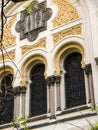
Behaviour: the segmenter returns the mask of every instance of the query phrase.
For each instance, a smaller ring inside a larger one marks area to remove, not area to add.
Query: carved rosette
[[[53,21],[53,27],[58,27],[59,26],[67,23],[77,19],[79,18],[79,16],[75,7],[74,8],[72,4],[71,6],[71,2],[70,4],[67,0],[51,0],[57,5],[58,9],[58,15],[56,17]]]
[[[46,38],[43,38],[41,39],[36,43],[33,45],[28,46],[24,46],[21,48],[22,52],[22,56],[31,50],[35,48],[46,48]]]
[[[77,25],[68,29],[61,31],[57,33],[53,34],[53,45],[57,44],[60,40],[68,36],[73,35],[82,35],[82,25],[80,24],[78,25]]]

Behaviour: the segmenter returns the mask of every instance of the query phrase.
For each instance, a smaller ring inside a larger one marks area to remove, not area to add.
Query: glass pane
[[[40,64],[36,65],[33,69],[32,67],[31,73],[31,76],[30,77],[32,82],[30,86],[30,96],[31,94],[30,103],[30,116],[34,116],[46,113],[47,111],[47,94],[46,83],[44,75],[45,68],[44,64]]]
[[[82,57],[80,53],[74,53],[70,55],[65,59],[64,66],[64,67],[67,73],[65,75],[65,87],[66,103],[66,107],[68,108],[84,104],[86,103],[85,87],[84,77],[84,73],[82,68],[81,67],[81,61]]]

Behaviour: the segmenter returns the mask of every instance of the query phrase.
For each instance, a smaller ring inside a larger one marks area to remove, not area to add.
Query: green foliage
[[[98,122],[94,125],[96,126],[94,126],[89,130],[98,130]]]
[[[27,125],[27,121],[25,117],[26,116],[21,115],[19,116],[11,122],[11,126],[16,127],[17,125],[18,128],[22,126],[23,128],[24,126],[24,130],[28,130]]]
[[[34,2],[29,3],[25,6],[24,7],[25,11],[29,14],[32,14],[33,13],[33,9],[37,9],[38,7],[38,2],[36,1],[32,1]]]
[[[26,126],[27,122],[25,116],[22,116],[22,115],[17,118],[17,119],[19,123],[20,126]]]
[[[98,106],[94,107],[96,106],[92,106],[91,111],[94,112],[98,112]],[[94,126],[89,130],[98,130],[98,122],[94,125],[96,126]]]
[[[92,111],[95,112],[93,111],[98,112],[98,106],[94,107],[94,105],[91,109],[91,111]]]

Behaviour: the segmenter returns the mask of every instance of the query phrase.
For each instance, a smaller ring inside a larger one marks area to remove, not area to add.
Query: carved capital
[[[21,86],[21,93],[24,94],[26,93],[27,87],[25,86]]]
[[[49,87],[54,86],[55,80],[55,76],[53,74],[51,77],[50,75],[47,79],[47,82],[48,86],[51,86]]]
[[[92,74],[92,71],[91,64],[86,64],[84,68],[84,70],[87,75]]]
[[[59,75],[55,77],[56,84],[60,84],[61,80],[61,76]]]
[[[17,96],[15,95],[20,95],[21,91],[21,86],[18,86],[14,88],[14,95]]]
[[[95,61],[98,66],[98,57],[95,57]]]

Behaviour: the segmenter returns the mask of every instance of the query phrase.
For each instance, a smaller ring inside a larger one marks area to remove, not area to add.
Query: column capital
[[[21,93],[24,94],[26,93],[27,87],[25,86],[21,86]]]
[[[56,84],[60,84],[61,80],[61,76],[59,75],[55,77]]]
[[[20,95],[21,91],[21,86],[18,86],[14,87],[14,95],[17,96],[15,95]]]
[[[95,61],[98,66],[98,57],[95,57]]]
[[[84,68],[84,70],[87,75],[92,74],[92,70],[91,63],[87,64],[86,64]]]
[[[55,82],[55,76],[53,74],[51,77],[50,75],[47,79],[47,83],[49,86],[53,86]]]

